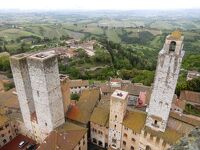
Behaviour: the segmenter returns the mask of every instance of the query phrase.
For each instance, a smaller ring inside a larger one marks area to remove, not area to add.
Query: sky
[[[70,10],[100,10],[126,10],[147,9],[195,9],[199,8],[200,10],[200,0],[0,0],[0,9],[13,9],[30,10],[34,9],[45,10],[57,10],[61,9]]]

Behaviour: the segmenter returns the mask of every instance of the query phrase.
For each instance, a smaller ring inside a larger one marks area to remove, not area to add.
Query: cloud
[[[101,9],[109,9],[120,10],[141,9],[172,9],[193,8],[200,8],[200,1],[198,0],[164,0],[166,1],[160,0],[0,0],[0,9],[52,9],[88,9],[92,10]]]

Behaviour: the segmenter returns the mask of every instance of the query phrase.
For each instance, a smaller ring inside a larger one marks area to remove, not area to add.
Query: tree
[[[70,97],[71,100],[75,100],[78,101],[80,97],[78,94],[74,93],[72,93]]]

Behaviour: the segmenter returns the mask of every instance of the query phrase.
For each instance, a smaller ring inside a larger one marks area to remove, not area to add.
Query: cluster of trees
[[[4,52],[6,53],[0,53],[0,71],[10,71],[11,70],[10,66],[9,57],[10,57],[8,53]]]
[[[193,91],[200,92],[200,77],[192,80],[187,81],[185,80],[179,80],[179,81],[176,87],[176,93],[179,97],[180,94],[180,91],[183,90],[188,90]]]
[[[153,34],[147,31],[144,31],[138,32],[138,36],[134,37],[130,35],[134,33],[132,31],[128,32],[124,29],[122,29],[122,33],[124,33],[120,35],[121,40],[125,43],[127,44],[131,44],[135,43],[140,44],[146,44],[154,38]]]

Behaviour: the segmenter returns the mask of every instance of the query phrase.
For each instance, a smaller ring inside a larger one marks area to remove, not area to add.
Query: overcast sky
[[[200,8],[200,0],[0,0],[0,9],[23,9],[27,10],[34,9],[42,9],[46,10],[51,9],[51,10],[64,9],[70,9],[97,10],[102,9],[119,10],[123,10],[144,9],[179,9],[196,8]]]

